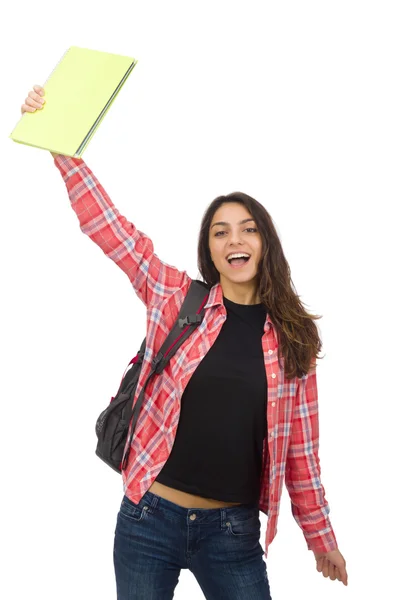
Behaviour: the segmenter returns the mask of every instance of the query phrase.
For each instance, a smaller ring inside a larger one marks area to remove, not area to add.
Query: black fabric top
[[[175,440],[170,456],[156,479],[160,483],[185,492],[227,502],[258,503],[259,499],[262,462],[263,442],[267,435],[267,383],[261,339],[263,335],[266,311],[262,304],[250,305],[237,304],[223,297],[223,301],[227,311],[227,317],[216,340],[191,377],[181,399],[181,413]]]

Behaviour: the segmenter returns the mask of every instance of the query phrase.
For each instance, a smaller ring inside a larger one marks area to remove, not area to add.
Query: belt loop
[[[151,493],[152,494],[152,498],[149,502],[149,506],[148,511],[149,513],[153,513],[157,506],[159,502],[160,498],[155,494]]]
[[[222,507],[220,508],[221,514],[221,530],[225,529],[226,525],[227,517],[226,507]]]

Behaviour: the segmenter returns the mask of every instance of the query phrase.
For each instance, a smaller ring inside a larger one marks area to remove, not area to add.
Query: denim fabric
[[[263,558],[264,552],[260,543],[260,523],[258,506],[253,504],[207,509],[185,508],[147,491],[137,505],[124,495],[117,518],[113,553],[117,592],[117,600],[168,600],[173,598],[181,569],[188,569],[193,573],[207,600],[271,600],[266,564]]]

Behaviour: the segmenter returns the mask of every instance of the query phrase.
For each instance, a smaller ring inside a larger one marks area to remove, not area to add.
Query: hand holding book
[[[21,112],[22,116],[25,112],[34,112],[43,108],[46,101],[44,97],[45,96],[45,92],[44,88],[38,85],[34,85],[33,90],[29,92],[27,98],[26,96],[25,102],[21,107]],[[53,157],[58,155],[52,152],[51,153]]]
[[[10,136],[13,141],[38,148],[48,150],[53,154],[60,154],[77,158],[81,157],[137,62],[134,58],[126,56],[71,46],[65,53],[43,86],[34,85],[21,108],[22,116]],[[47,100],[47,107],[43,101],[44,87]],[[30,115],[24,113],[37,113]]]
[[[33,91],[30,91],[26,99],[25,98],[25,103],[21,105],[21,110],[22,116],[26,112],[34,112],[38,109],[42,109],[45,102],[44,94],[45,95],[44,88],[38,85],[33,85]]]

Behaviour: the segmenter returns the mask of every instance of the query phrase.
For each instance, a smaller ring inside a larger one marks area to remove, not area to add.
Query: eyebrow
[[[222,221],[218,222],[217,222],[212,225],[211,228],[217,225],[226,226],[230,225],[230,223]],[[245,222],[256,221],[252,218],[248,218],[239,222],[238,225],[241,225],[247,223]]]

